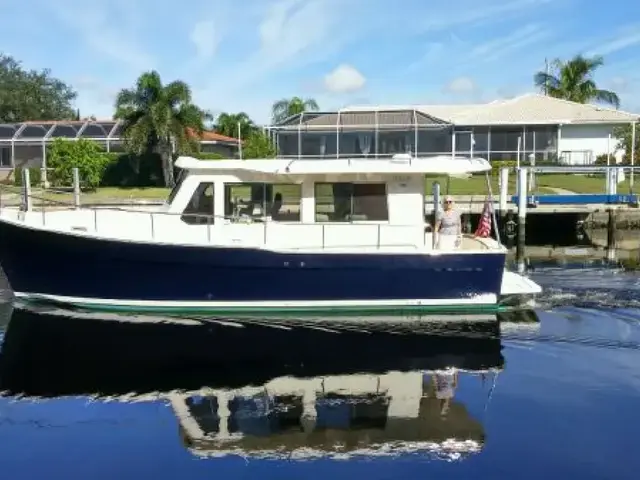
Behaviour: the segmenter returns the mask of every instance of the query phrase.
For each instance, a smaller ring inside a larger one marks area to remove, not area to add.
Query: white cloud
[[[214,22],[210,20],[196,22],[192,29],[189,38],[196,48],[197,54],[200,59],[207,60],[212,58],[216,52],[220,39]]]
[[[363,88],[366,82],[365,77],[353,66],[346,64],[342,64],[325,76],[324,83],[326,89],[331,92],[336,93],[349,93],[357,91]]]
[[[440,41],[433,41],[427,43],[424,47],[422,55],[418,60],[410,64],[405,73],[409,73],[433,63],[441,58],[446,49],[444,43]],[[457,43],[461,42],[457,36],[451,35],[451,41]]]
[[[506,36],[496,37],[486,42],[479,44],[471,50],[471,57],[476,59],[480,62],[496,60],[516,51],[535,44],[549,38],[550,32],[540,25],[534,24],[529,24],[518,28]]]
[[[72,85],[77,89],[78,95],[76,102],[76,106],[80,111],[81,115],[84,117],[94,116],[99,119],[106,119],[111,118],[114,112],[115,99],[120,89],[112,85],[108,85],[99,79],[88,75],[82,75],[72,81]]]
[[[623,29],[623,33],[605,42],[599,44],[586,53],[587,56],[596,55],[609,55],[636,45],[640,43],[640,25],[635,25],[633,26],[628,26]]]
[[[293,58],[312,48],[320,45],[327,40],[332,21],[332,12],[326,8],[326,3],[321,0],[280,0],[269,7],[259,26],[260,48],[259,52],[261,63],[266,66],[276,66]]]
[[[445,91],[449,93],[458,94],[470,94],[476,92],[478,88],[475,82],[471,78],[467,77],[459,77],[454,79],[445,86]]]
[[[611,86],[613,91],[622,92],[626,91],[629,87],[630,86],[630,82],[628,78],[617,76],[618,77],[613,77],[610,81]]]
[[[134,34],[129,33],[127,29],[118,27],[118,19],[126,25],[126,9],[116,1],[111,11],[93,4],[89,6],[82,2],[74,2],[73,8],[60,8],[56,6],[50,6],[55,15],[65,24],[77,32],[88,45],[96,52],[139,71],[153,69],[156,64],[155,58],[146,52],[144,48],[140,46]]]
[[[436,11],[430,14],[426,19],[421,16],[419,20],[421,23],[423,31],[435,31],[448,29],[454,27],[476,25],[488,22],[496,22],[496,20],[505,20],[506,17],[513,14],[520,15],[527,9],[535,9],[551,2],[551,0],[519,0],[509,1],[501,0],[495,3],[481,2],[470,2],[455,6],[455,11],[452,15],[451,8],[445,8],[440,12]]]

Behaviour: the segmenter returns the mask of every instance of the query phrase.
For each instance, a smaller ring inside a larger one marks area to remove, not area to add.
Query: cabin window
[[[280,222],[300,222],[301,185],[294,184],[241,183],[243,184],[225,184],[225,217],[233,221],[243,221],[249,219],[260,220],[269,219]]]
[[[182,221],[188,224],[194,225],[203,224],[214,224],[214,184],[211,182],[201,182],[195,190],[181,217]]]
[[[315,183],[315,189],[316,209],[315,214],[316,222],[341,222],[364,221],[389,221],[386,187],[386,183],[343,183]]]

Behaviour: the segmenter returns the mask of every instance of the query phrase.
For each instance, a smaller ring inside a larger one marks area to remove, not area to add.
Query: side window
[[[297,184],[275,184],[273,187],[273,195],[267,199],[267,206],[269,214],[274,221],[283,222],[300,222],[301,218],[300,209],[302,192],[301,191],[301,185]]]
[[[190,201],[183,212],[181,219],[184,222],[191,225],[206,224],[214,224],[214,184],[210,182],[201,182],[195,190]]]
[[[301,185],[295,184],[279,184],[246,183],[242,184],[225,184],[225,218],[239,222],[250,220],[257,221],[271,220],[281,222],[300,222]]]
[[[385,183],[315,183],[316,211],[316,222],[342,222],[365,221],[388,221],[389,218]]]
[[[381,221],[388,221],[389,219],[387,199],[386,184],[382,183],[355,183],[353,187],[352,220]]]

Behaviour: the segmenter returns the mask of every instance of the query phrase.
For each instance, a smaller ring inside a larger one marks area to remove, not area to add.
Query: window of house
[[[379,148],[378,153],[385,155],[391,155],[408,153],[414,150],[413,141],[415,137],[415,133],[413,131],[399,132],[395,132],[379,132],[378,135]]]
[[[190,225],[209,224],[214,224],[214,184],[210,182],[201,182],[195,190],[189,202],[185,208],[181,217],[182,221]]]
[[[315,183],[315,209],[316,222],[341,222],[364,221],[389,221],[386,188],[386,183],[352,183],[343,182],[339,183]]]
[[[419,129],[418,138],[417,152],[423,154],[437,154],[450,153],[452,150],[452,133],[450,128]]]
[[[280,222],[300,222],[301,185],[295,184],[238,183],[225,185],[225,217],[233,221],[254,220],[262,220],[269,219]]]

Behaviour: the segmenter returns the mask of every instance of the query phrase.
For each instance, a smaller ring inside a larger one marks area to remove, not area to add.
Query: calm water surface
[[[232,322],[177,325],[114,320],[95,321],[59,311],[26,312],[4,306],[0,320],[0,389],[6,392],[0,400],[0,477],[10,479],[106,479],[317,478],[604,479],[638,479],[640,439],[640,276],[599,267],[541,268],[531,275],[547,289],[535,311],[500,316],[500,324],[487,317],[412,320],[418,335],[407,335],[407,324],[390,327],[391,333],[357,332],[348,325],[336,333],[320,322],[301,330],[266,328],[258,318],[245,327]]]

